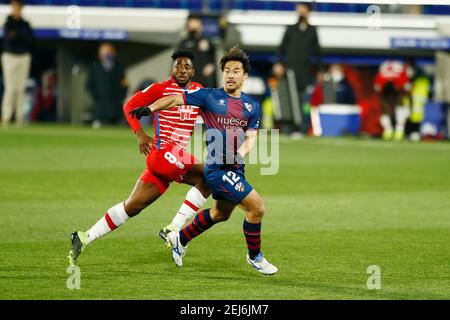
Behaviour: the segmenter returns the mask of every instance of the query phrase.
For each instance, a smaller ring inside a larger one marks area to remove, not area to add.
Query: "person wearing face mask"
[[[322,136],[322,129],[320,121],[319,107],[324,104],[356,105],[356,100],[355,95],[352,87],[346,79],[344,69],[341,64],[331,64],[326,72],[318,74],[315,85],[310,98],[311,112],[311,118],[313,135],[318,136]]]
[[[113,45],[109,43],[102,43],[98,52],[98,60],[91,65],[88,76],[87,84],[87,88],[94,101],[93,116],[93,127],[97,128],[104,124],[117,124],[122,118],[122,105],[127,93],[128,86],[124,68],[116,59],[116,51]]]
[[[192,14],[187,18],[186,25],[187,36],[178,44],[178,49],[183,50],[188,50],[192,52],[196,58],[196,65],[197,71],[194,77],[193,81],[197,82],[206,87],[216,87],[215,49],[210,40],[202,35],[203,29],[203,24],[200,16]]]
[[[22,16],[22,11],[23,3],[19,0],[13,0],[11,3],[12,13],[8,16],[4,25],[4,38],[2,60],[2,64],[4,84],[4,92],[2,102],[2,124],[4,127],[8,126],[14,113],[15,115],[16,124],[20,126],[24,124],[25,116],[24,103],[25,105],[25,90],[31,64],[31,50],[33,39],[33,33],[30,25]]]
[[[335,103],[340,104],[347,104],[352,105],[356,103],[355,95],[352,88],[346,79],[342,65],[338,64],[332,64],[329,71],[332,84],[333,84],[333,92]]]
[[[291,69],[295,74],[299,103],[302,119],[300,127],[295,129],[297,135],[306,134],[309,126],[309,118],[304,112],[303,107],[305,90],[314,82],[316,71],[321,71],[321,51],[316,28],[309,24],[309,16],[312,6],[308,3],[298,3],[296,9],[299,16],[297,23],[288,27],[285,32],[280,46],[278,52],[278,62],[273,65],[273,72],[276,78],[284,77],[287,69]]]

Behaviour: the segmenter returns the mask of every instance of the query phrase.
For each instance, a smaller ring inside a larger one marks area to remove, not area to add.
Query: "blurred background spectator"
[[[316,28],[309,24],[309,17],[312,6],[308,3],[299,3],[296,7],[298,15],[298,19],[297,23],[287,28],[284,34],[278,53],[278,61],[273,68],[274,74],[278,77],[284,76],[286,72],[286,68],[294,70],[301,118],[301,124],[295,128],[295,134],[301,133],[306,135],[309,125],[309,115],[304,107],[305,90],[309,86],[313,84],[315,73],[320,69],[321,61],[321,55],[319,41]]]
[[[132,0],[93,0],[76,2],[80,7],[68,9],[75,2],[68,0],[29,0],[22,15],[33,24],[33,58],[25,98],[25,121],[55,121],[77,125],[97,120],[95,124],[121,122],[121,103],[127,95],[125,73],[134,91],[144,80],[161,81],[169,76],[170,52],[179,47],[193,50],[196,55],[197,80],[206,86],[221,86],[221,74],[215,65],[225,49],[237,44],[251,56],[252,68],[244,90],[261,101],[263,108],[263,123],[266,128],[280,128],[282,133],[296,137],[315,133],[310,119],[315,116],[321,126],[322,136],[355,135],[378,138],[383,136],[382,115],[388,115],[394,138],[396,125],[406,138],[416,141],[422,139],[442,139],[448,136],[450,54],[450,5],[391,5],[382,0],[364,4],[360,1],[330,2],[305,1],[302,5],[294,1],[270,0],[205,1],[191,0],[150,1]],[[388,60],[411,66],[415,72],[410,81],[410,92],[392,92],[409,98],[395,98],[375,86],[381,65]],[[120,54],[117,58],[112,54],[92,64],[98,53],[99,44],[111,41]],[[0,0],[0,24],[8,23],[11,7],[10,0]],[[107,118],[101,120],[95,113],[101,107],[111,111]],[[8,33],[3,31],[3,54],[8,53]],[[0,84],[18,73],[4,71]],[[395,109],[409,110],[397,122]],[[3,62],[3,71],[12,64]],[[8,114],[3,106],[2,115]]]
[[[116,51],[114,47],[111,43],[104,43],[100,45],[98,53],[98,60],[93,63],[90,68],[87,83],[87,87],[94,101],[93,115],[94,115],[92,124],[94,128],[98,128],[103,124],[118,124],[123,118],[122,106],[127,93],[128,85],[124,68],[116,60]]]
[[[379,70],[375,78],[374,85],[375,91],[381,94],[382,108],[383,112],[380,121],[383,128],[383,139],[388,140],[393,138],[398,141],[404,139],[405,125],[410,116],[412,103],[411,92],[412,87],[413,69],[409,64],[394,60],[387,60],[380,65]],[[393,123],[395,123],[395,131],[393,128]]]
[[[33,39],[33,33],[30,24],[22,16],[23,3],[19,0],[11,0],[11,14],[8,16],[4,25],[4,36],[2,61],[4,88],[2,103],[2,125],[7,126],[11,120],[14,113],[16,124],[19,126],[23,125],[25,120],[25,91],[31,64],[31,50]]]
[[[316,78],[317,78],[310,100],[312,106],[317,107],[324,103],[331,104],[329,103],[344,104],[355,104],[356,102],[353,89],[346,78],[342,64],[331,64],[324,73],[318,73]]]
[[[180,43],[178,47],[180,49],[185,49],[194,52],[196,72],[193,81],[200,83],[205,87],[216,87],[216,74],[215,51],[213,43],[207,38],[203,36],[203,25],[201,17],[198,15],[192,14],[187,18],[186,25],[186,29],[187,35]]]
[[[333,104],[345,106],[351,105],[355,105],[356,101],[353,89],[346,78],[343,66],[340,64],[331,64],[324,73],[318,73],[316,79],[316,83],[309,98],[310,106],[311,128],[314,136],[321,136],[323,132],[320,119],[319,107],[323,105],[328,105]]]

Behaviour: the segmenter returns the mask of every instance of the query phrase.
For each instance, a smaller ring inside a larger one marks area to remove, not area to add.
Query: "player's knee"
[[[211,210],[210,213],[210,215],[213,221],[216,223],[227,221],[229,219],[230,215],[228,215],[216,210]]]
[[[125,210],[126,213],[131,217],[132,217],[138,214],[144,209],[148,206],[147,205],[143,203],[139,203],[135,201],[126,201],[124,206]]]
[[[265,213],[265,207],[266,206],[262,205],[259,207],[258,208],[256,212],[258,217],[262,219]]]
[[[143,209],[139,209],[135,207],[125,207],[125,211],[129,217],[131,217],[135,216],[141,212],[142,210]]]
[[[207,185],[206,182],[202,181],[204,180],[202,178],[195,186],[200,192],[204,198],[208,198],[211,194],[211,191]]]
[[[250,216],[251,214],[252,218],[259,220],[262,219],[265,213],[265,208],[264,203],[261,202],[261,203],[257,205],[250,211]]]
[[[219,214],[221,215],[217,215],[215,221],[216,222],[222,222],[227,221],[230,217],[229,215]]]

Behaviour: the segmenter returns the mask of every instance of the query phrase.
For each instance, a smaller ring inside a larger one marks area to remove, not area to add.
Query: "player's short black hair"
[[[15,3],[19,5],[20,6],[24,6],[24,2],[21,0],[11,0],[10,3],[11,4]]]
[[[186,20],[196,19],[197,20],[201,20],[201,16],[202,17],[200,13],[192,12],[188,15],[188,16]]]
[[[176,50],[172,55],[171,57],[173,60],[174,61],[179,58],[181,57],[188,58],[192,61],[194,60],[194,55],[191,51],[187,50]]]
[[[242,63],[244,71],[244,73],[248,73],[251,69],[251,66],[249,58],[247,54],[241,49],[237,46],[235,46],[228,50],[228,51],[221,59],[219,63],[222,71],[224,71],[225,65],[227,62],[232,61],[238,61]]]

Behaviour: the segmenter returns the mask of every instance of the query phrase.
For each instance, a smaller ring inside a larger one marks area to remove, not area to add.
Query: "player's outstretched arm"
[[[132,118],[140,119],[145,116],[147,116],[154,112],[167,109],[179,105],[185,105],[184,100],[182,95],[172,95],[160,99],[155,102],[150,106],[146,107],[137,108],[129,112]]]
[[[139,121],[131,116],[131,111],[137,108],[141,107],[148,106],[163,96],[163,89],[161,85],[157,83],[150,86],[144,90],[136,93],[124,104],[123,111],[127,121],[133,131],[133,132],[137,133],[142,128]]]
[[[158,111],[167,109],[178,105],[183,105],[185,104],[184,99],[182,95],[171,95],[158,100],[159,101],[157,101],[148,107],[151,111],[152,112],[156,112]]]
[[[256,141],[258,131],[256,130],[250,130],[246,131],[246,136],[244,141],[237,151],[239,155],[243,158],[250,152],[254,145]]]

